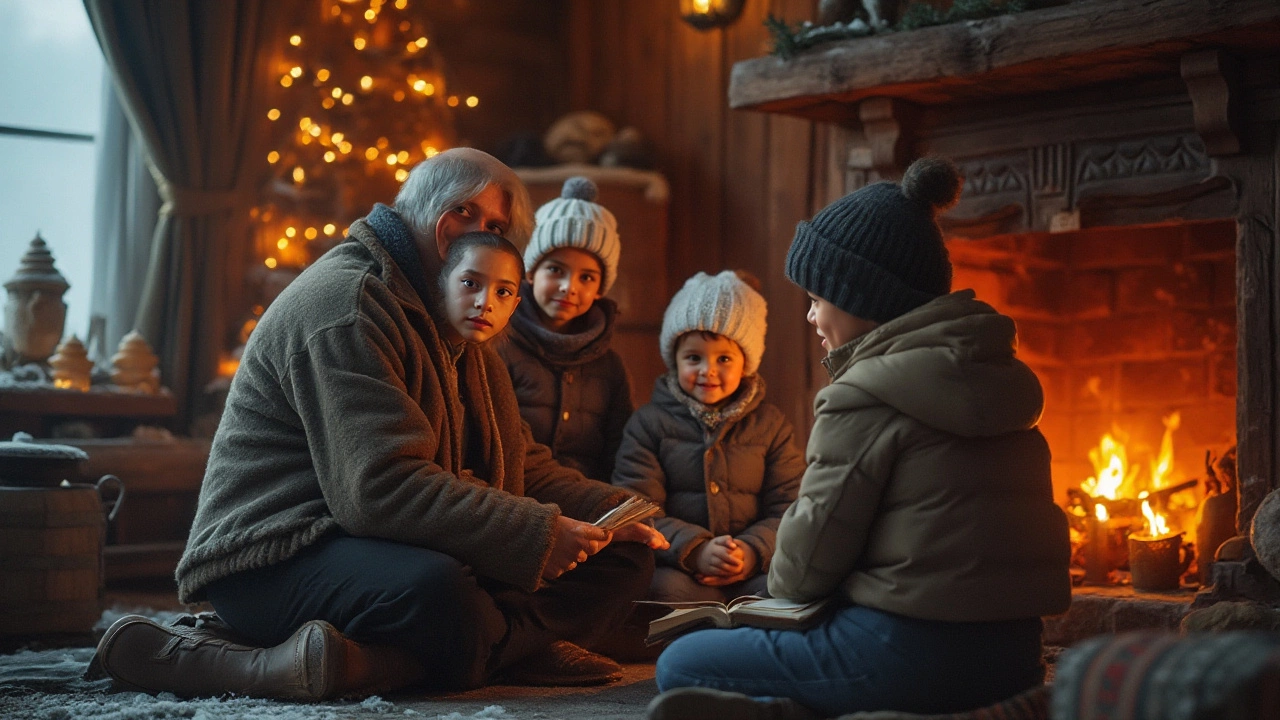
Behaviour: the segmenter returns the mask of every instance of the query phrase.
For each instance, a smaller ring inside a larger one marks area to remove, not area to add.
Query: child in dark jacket
[[[613,483],[641,493],[664,507],[664,514],[654,525],[670,542],[670,549],[659,552],[649,598],[666,601],[723,600],[746,594],[763,594],[780,519],[796,496],[805,465],[789,423],[778,408],[763,402],[766,387],[757,372],[764,347],[767,308],[764,298],[739,275],[727,270],[714,276],[698,273],[675,295],[665,313],[660,338],[661,351],[669,372],[656,381],[650,403],[638,409],[627,424],[612,479]]]
[[[522,418],[529,423],[535,441],[549,446],[556,460],[592,478],[608,481],[624,426],[633,409],[628,375],[619,355],[609,347],[618,306],[604,296],[616,279],[620,249],[615,217],[608,209],[594,202],[598,189],[588,178],[578,176],[567,179],[560,196],[536,210],[536,227],[524,255],[526,279],[521,288],[522,303],[511,319],[511,333],[498,349],[511,375]]]

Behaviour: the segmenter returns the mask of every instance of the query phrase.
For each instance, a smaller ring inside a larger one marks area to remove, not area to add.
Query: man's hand
[[[699,549],[695,564],[699,575],[712,576],[731,576],[742,572],[744,556],[740,545],[730,535],[722,535],[714,538],[707,542]]]
[[[715,587],[728,585],[743,581],[754,575],[759,562],[758,556],[754,549],[747,543],[741,541],[733,540],[741,554],[742,562],[740,571],[729,574],[700,574],[694,577],[701,584]]]
[[[610,533],[593,525],[566,517],[562,515],[556,518],[552,539],[552,550],[540,577],[545,581],[550,581],[571,570],[607,545],[612,538]]]
[[[664,550],[669,548],[670,544],[664,536],[654,528],[644,523],[632,523],[616,530],[613,534],[613,541],[620,542],[637,542],[642,543],[655,550]]]

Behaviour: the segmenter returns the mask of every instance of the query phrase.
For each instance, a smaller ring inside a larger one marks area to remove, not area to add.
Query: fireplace
[[[1037,372],[1045,391],[1046,409],[1039,425],[1052,450],[1055,499],[1072,514],[1077,567],[1082,573],[1089,565],[1090,532],[1109,525],[1149,532],[1151,523],[1141,511],[1141,500],[1167,525],[1163,534],[1180,534],[1205,558],[1209,552],[1197,538],[1197,512],[1205,493],[1206,464],[1225,456],[1235,441],[1236,381],[1235,222],[1227,219],[1077,230],[1059,233],[1027,232],[948,240],[956,288],[975,288],[977,295],[1019,323],[1019,356]],[[1123,581],[1128,568],[1122,528],[1115,568],[1102,568],[1089,582],[1108,582],[1108,570],[1119,571],[1109,581]],[[983,180],[980,170],[970,173],[970,184]],[[1097,503],[1103,503],[1103,518],[1096,518]]]
[[[1042,10],[822,45],[787,61],[763,57],[735,65],[729,91],[731,107],[801,116],[820,123],[814,208],[878,179],[897,179],[913,158],[935,153],[955,159],[967,178],[960,204],[943,219],[958,288],[967,287],[1019,322],[1020,355],[1036,370],[1046,390],[1046,409],[1041,426],[1053,450],[1055,494],[1082,530],[1102,516],[1123,509],[1142,530],[1144,498],[1194,541],[1194,512],[1205,491],[1206,457],[1221,460],[1235,445],[1238,500],[1233,533],[1247,536],[1256,508],[1280,476],[1280,354],[1277,350],[1280,292],[1276,255],[1280,121],[1280,6],[1270,0],[1084,0]],[[1094,503],[1115,442],[1123,443],[1129,465],[1119,480],[1131,483],[1132,499]],[[1266,584],[1245,584],[1251,597],[1278,590]],[[1177,493],[1158,491],[1186,483]]]

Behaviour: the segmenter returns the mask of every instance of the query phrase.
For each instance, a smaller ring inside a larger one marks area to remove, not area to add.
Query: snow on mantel
[[[923,106],[978,101],[1050,92],[1100,83],[1157,76],[1178,76],[1181,56],[1210,47],[1244,55],[1273,52],[1280,43],[1280,3],[1275,0],[1085,0],[1062,6],[899,33],[888,33],[820,46],[787,60],[769,56],[735,63],[731,76],[729,98],[730,107],[793,115],[819,121],[857,122],[859,101],[873,97],[895,98]]]

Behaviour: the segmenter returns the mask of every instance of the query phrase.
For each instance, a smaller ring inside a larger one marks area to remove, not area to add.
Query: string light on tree
[[[275,75],[280,88],[266,116],[279,133],[265,160],[274,173],[263,200],[251,215],[257,226],[257,246],[262,265],[273,270],[302,269],[346,234],[346,226],[378,202],[390,202],[413,165],[455,144],[453,112],[479,107],[479,97],[449,92],[442,62],[423,17],[430,5],[424,0],[315,0],[314,10],[287,37]]]

